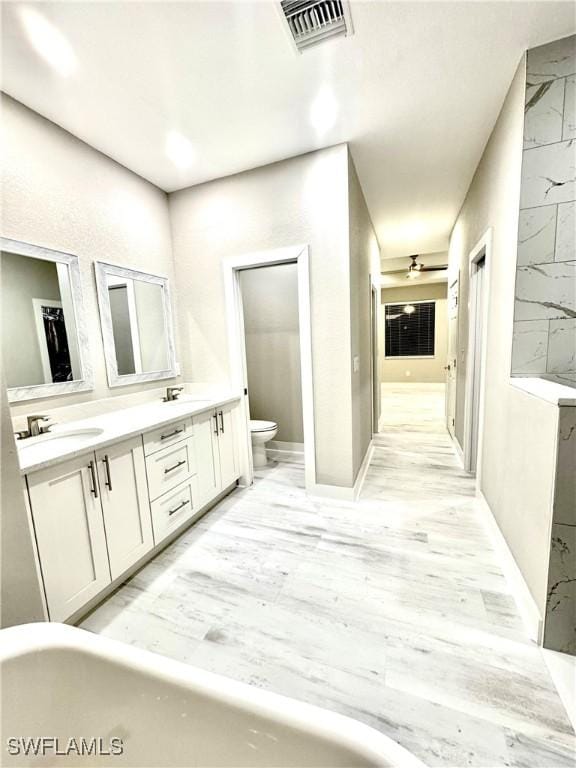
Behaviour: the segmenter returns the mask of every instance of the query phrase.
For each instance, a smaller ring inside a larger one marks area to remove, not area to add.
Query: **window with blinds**
[[[385,305],[385,357],[405,357],[434,356],[435,352],[434,340],[435,336],[435,301],[421,302]]]

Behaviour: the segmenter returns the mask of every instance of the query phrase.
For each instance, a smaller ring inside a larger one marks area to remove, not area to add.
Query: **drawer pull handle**
[[[163,435],[161,435],[160,439],[163,440],[168,439],[181,433],[184,432],[184,428],[179,428],[167,434]]]
[[[190,500],[184,500],[176,507],[170,510],[169,509],[168,515],[170,516],[174,514],[187,505],[190,504]]]
[[[96,500],[98,497],[98,489],[96,475],[94,462],[90,460],[88,467],[91,475],[92,485],[90,490]]]
[[[187,462],[184,460],[178,462],[174,465],[168,468],[164,468],[164,474],[167,474],[175,470],[181,466],[186,464]]]
[[[212,417],[215,421],[215,427],[214,434],[218,435],[219,433],[218,420],[218,416],[216,412],[215,412]]]
[[[106,472],[106,476],[105,485],[108,487],[109,491],[112,491],[112,485],[110,467],[109,458],[106,454],[103,459],[103,463],[105,467]]]
[[[220,422],[221,426],[221,433],[224,434],[224,426],[223,411],[219,411]]]

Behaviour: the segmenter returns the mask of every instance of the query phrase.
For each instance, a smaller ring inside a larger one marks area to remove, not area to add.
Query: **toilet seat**
[[[274,421],[256,420],[250,420],[250,430],[252,433],[257,432],[264,432],[271,431],[277,429],[277,425]]]

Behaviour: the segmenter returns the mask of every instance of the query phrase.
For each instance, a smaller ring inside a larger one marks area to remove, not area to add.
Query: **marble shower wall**
[[[527,51],[526,97],[516,283],[512,375],[545,375],[576,387],[576,256],[575,252],[576,170],[576,35]]]

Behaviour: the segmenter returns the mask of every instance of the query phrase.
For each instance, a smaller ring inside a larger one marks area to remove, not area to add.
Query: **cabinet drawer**
[[[151,513],[155,545],[163,540],[169,533],[177,528],[187,520],[193,518],[198,511],[197,495],[195,491],[196,477],[193,477],[166,493],[151,503]]]
[[[146,457],[146,466],[150,499],[153,500],[182,482],[196,472],[194,448],[191,441],[186,440],[173,446],[169,446],[164,449]]]
[[[192,436],[193,432],[191,419],[189,418],[166,425],[162,428],[145,433],[143,437],[144,441],[144,451],[146,456],[154,453],[166,447],[179,442]]]

